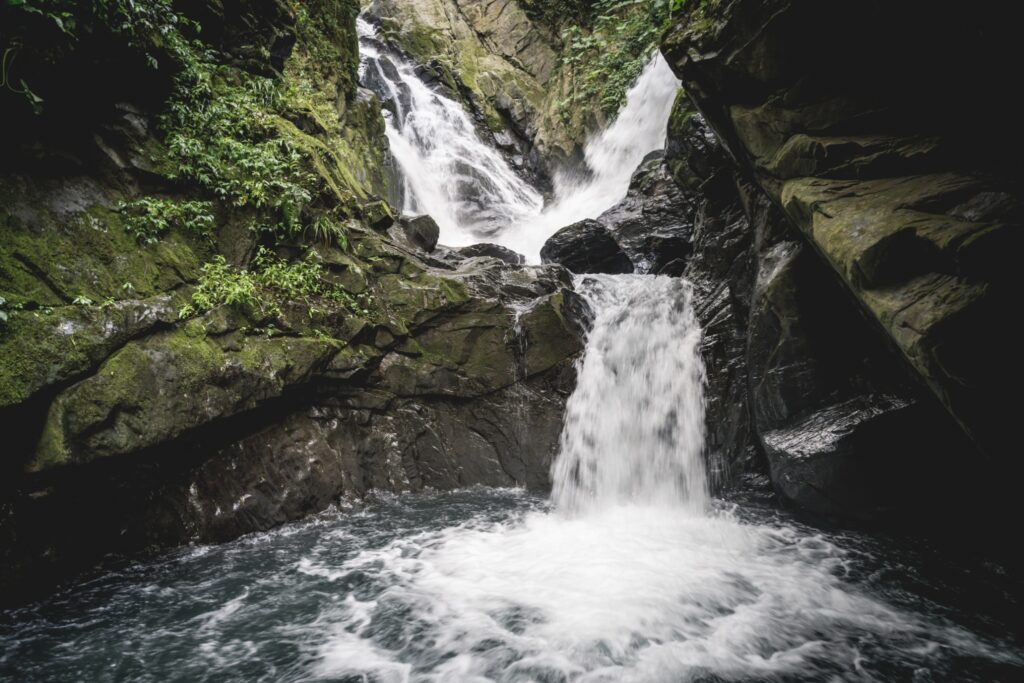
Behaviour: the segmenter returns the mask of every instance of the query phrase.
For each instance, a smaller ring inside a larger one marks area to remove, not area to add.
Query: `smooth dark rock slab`
[[[630,273],[634,271],[633,263],[616,241],[609,230],[600,222],[590,219],[586,219],[559,230],[548,240],[540,252],[542,263],[559,263],[575,273],[594,273],[617,274]]]
[[[522,265],[526,262],[524,256],[506,247],[491,243],[480,243],[456,249],[457,253],[466,257],[487,257],[496,258],[510,265]]]

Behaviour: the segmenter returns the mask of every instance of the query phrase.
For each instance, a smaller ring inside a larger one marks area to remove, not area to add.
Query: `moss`
[[[26,400],[42,387],[87,368],[91,363],[90,352],[94,345],[91,338],[76,338],[76,332],[86,328],[82,320],[83,312],[72,307],[51,311],[19,311],[11,315],[6,327],[0,334],[0,406],[14,405]]]
[[[126,232],[113,195],[105,194],[89,183],[69,184],[56,192],[15,181],[0,197],[0,228],[5,233],[0,248],[0,294],[13,303],[33,303],[46,306],[60,305],[82,295],[94,301],[132,299],[149,296],[178,286],[197,275],[201,257],[210,247],[185,235],[173,233],[150,249],[140,249],[133,236]]]

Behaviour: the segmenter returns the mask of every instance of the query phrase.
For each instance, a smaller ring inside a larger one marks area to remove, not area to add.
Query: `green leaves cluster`
[[[565,47],[561,59],[561,68],[571,70],[574,87],[566,99],[559,103],[560,112],[567,121],[575,107],[597,104],[606,116],[613,116],[625,101],[626,93],[642,71],[659,42],[660,36],[674,13],[680,10],[686,0],[595,0],[592,5],[592,14],[587,23],[567,27],[561,34]]]
[[[142,245],[150,245],[157,242],[160,237],[172,228],[182,229],[204,238],[211,238],[215,220],[212,203],[205,201],[190,201],[176,200],[158,197],[143,197],[121,205],[120,210],[124,217],[124,229],[134,236]]]
[[[298,231],[301,208],[312,199],[311,188],[316,186],[318,178],[308,171],[309,164],[302,151],[280,133],[278,111],[284,107],[279,86],[274,80],[198,59],[179,75],[175,94],[162,121],[171,160],[174,164],[171,178],[193,180],[222,200],[236,206],[271,210],[276,227],[289,234]]]
[[[353,295],[337,284],[327,279],[322,265],[314,260],[312,253],[304,260],[289,262],[282,260],[267,249],[261,248],[250,269],[237,268],[227,263],[222,255],[203,266],[199,285],[193,293],[191,302],[179,311],[179,317],[184,318],[211,310],[223,305],[232,306],[246,313],[264,316],[281,314],[281,303],[301,301],[307,305],[312,313],[317,300],[336,305],[341,305],[354,313],[368,315],[373,301],[370,295]]]

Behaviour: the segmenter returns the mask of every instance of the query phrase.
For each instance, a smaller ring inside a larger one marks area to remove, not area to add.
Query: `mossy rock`
[[[63,392],[51,406],[42,438],[30,470],[38,471],[69,463],[83,464],[99,458],[133,453],[165,442],[199,426],[249,410],[295,386],[310,381],[315,372],[324,369],[339,349],[327,340],[259,337],[211,338],[204,335],[201,324],[196,324],[126,345],[103,364],[94,375]]]

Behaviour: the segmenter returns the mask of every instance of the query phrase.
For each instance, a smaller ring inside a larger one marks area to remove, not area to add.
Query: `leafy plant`
[[[300,261],[287,262],[262,247],[253,262],[252,269],[236,268],[227,263],[222,255],[203,266],[199,285],[193,293],[191,302],[179,310],[179,317],[184,318],[211,310],[223,305],[234,306],[245,312],[263,315],[280,315],[282,302],[304,301],[308,306],[318,299],[325,304],[339,305],[355,313],[369,314],[369,306],[374,302],[370,295],[353,295],[337,284],[326,279],[323,265],[313,260],[312,254]]]
[[[288,139],[280,135],[279,120],[273,113],[282,106],[277,84],[271,79],[242,72],[205,61],[197,61],[179,75],[175,94],[162,121],[171,158],[176,166],[170,177],[194,180],[221,199],[235,206],[275,210],[277,222],[274,228],[291,234],[299,230],[299,215],[302,207],[313,198],[310,188],[316,186],[318,178],[308,171],[304,154]]]
[[[160,237],[172,228],[184,229],[202,237],[209,238],[215,222],[212,203],[203,201],[182,201],[156,197],[143,197],[121,205],[120,210],[125,217],[124,224],[125,230],[134,236],[141,243],[147,245],[157,242]]]
[[[568,96],[559,103],[559,112],[566,123],[580,106],[596,105],[608,116],[613,116],[625,101],[626,93],[645,67],[671,17],[682,8],[687,0],[594,0],[587,22],[566,27],[561,34],[564,46],[560,67],[569,70],[573,87]]]

